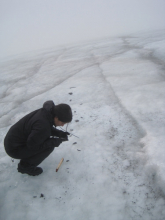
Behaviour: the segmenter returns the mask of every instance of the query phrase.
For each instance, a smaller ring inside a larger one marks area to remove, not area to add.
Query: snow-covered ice
[[[24,54],[0,61],[0,100],[1,104],[0,113],[0,220],[52,220],[56,219],[61,220],[110,220],[165,220],[165,71],[165,30],[114,38],[108,38],[79,45],[73,45]],[[17,165],[19,161],[11,158],[4,152],[3,139],[10,126],[26,114],[42,106],[45,101],[52,99],[56,104],[67,103],[72,107],[74,116],[73,121],[68,125],[68,130],[80,138],[71,136],[69,142],[64,143],[51,154],[41,165],[44,171],[40,176],[32,177],[25,174],[23,175],[17,172]],[[64,161],[58,172],[54,171],[63,156]]]

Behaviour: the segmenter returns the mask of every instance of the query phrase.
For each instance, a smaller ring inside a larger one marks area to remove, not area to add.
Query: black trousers
[[[53,146],[45,149],[43,150],[30,150],[26,147],[27,146],[19,147],[19,149],[12,149],[12,147],[8,145],[10,144],[5,143],[5,149],[7,154],[11,157],[15,159],[21,159],[22,164],[23,162],[27,163],[31,165],[37,166],[46,158],[53,152],[54,148]]]

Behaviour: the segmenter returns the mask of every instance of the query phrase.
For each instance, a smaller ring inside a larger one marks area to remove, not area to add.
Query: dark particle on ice
[[[75,120],[75,122],[79,122],[79,120]]]
[[[77,151],[82,151],[78,149],[77,149]]]
[[[41,193],[40,198],[44,197],[44,194]]]
[[[74,142],[73,145],[77,144],[77,142]]]
[[[69,160],[66,160],[66,162],[69,162]]]
[[[37,196],[33,196],[33,198],[37,198]]]
[[[12,159],[12,162],[14,162],[14,159]]]
[[[69,93],[71,95],[74,93]]]

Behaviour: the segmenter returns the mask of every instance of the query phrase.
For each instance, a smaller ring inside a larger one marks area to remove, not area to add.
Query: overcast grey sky
[[[54,46],[61,45],[106,37],[109,36],[114,36],[128,34],[140,31],[159,29],[165,28],[165,0],[0,0],[0,58],[12,55],[39,49],[49,48]]]

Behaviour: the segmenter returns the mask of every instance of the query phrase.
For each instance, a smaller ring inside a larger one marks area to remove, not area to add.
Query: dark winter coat
[[[44,103],[43,108],[34,111],[25,116],[10,128],[4,140],[4,144],[6,149],[6,151],[18,150],[22,148],[26,147],[31,150],[38,150],[48,148],[53,146],[56,147],[62,142],[59,138],[53,138],[50,136],[55,136],[59,137],[59,135],[61,131],[53,127],[54,123],[52,112],[52,109],[54,105],[53,101],[48,101]]]

